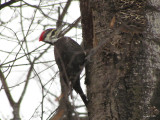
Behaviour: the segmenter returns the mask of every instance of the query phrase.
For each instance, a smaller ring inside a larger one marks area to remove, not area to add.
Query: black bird
[[[39,40],[50,44],[53,45],[54,45],[54,51],[55,59],[59,69],[60,73],[60,74],[62,77],[67,86],[73,88],[81,97],[86,106],[88,102],[86,97],[81,88],[80,83],[80,75],[84,66],[85,62],[85,54],[83,50],[79,44],[69,37],[59,37],[58,39],[59,32],[61,32],[56,29],[54,29],[50,28],[42,32],[40,37]]]

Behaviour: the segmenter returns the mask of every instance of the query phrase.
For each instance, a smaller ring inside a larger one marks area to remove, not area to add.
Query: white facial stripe
[[[56,38],[58,37],[54,36],[51,38],[51,42],[54,43],[61,38]]]
[[[47,33],[46,37],[45,37],[44,42],[46,42],[46,43],[54,44],[57,40],[59,40],[60,38],[59,39],[57,35],[59,34],[59,31],[55,31],[55,29],[52,30],[49,33]],[[53,34],[53,32],[55,33]],[[55,31],[55,32],[54,31]]]

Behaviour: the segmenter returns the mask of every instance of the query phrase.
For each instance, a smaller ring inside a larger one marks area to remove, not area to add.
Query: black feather
[[[63,79],[68,86],[69,86],[69,82],[71,82],[71,85],[76,92],[79,93],[86,106],[87,106],[87,101],[86,97],[83,92],[80,85],[80,75],[84,66],[85,60],[85,54],[83,50],[80,45],[70,38],[68,37],[62,37],[54,43],[55,48],[54,49],[56,64],[57,62],[58,67]]]

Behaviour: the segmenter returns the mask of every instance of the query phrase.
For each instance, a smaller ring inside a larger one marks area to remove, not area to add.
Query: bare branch
[[[16,60],[23,58],[24,57],[27,55],[28,55],[37,50],[44,46],[46,44],[44,44],[42,45],[30,52],[17,58]],[[1,66],[14,62],[15,60],[12,60],[3,64],[1,64]]]
[[[0,10],[4,8],[5,7],[12,5],[12,4],[23,0],[11,0],[7,2],[0,5]]]
[[[21,94],[21,95],[18,101],[18,104],[20,104],[23,98],[27,88],[31,74],[34,67],[34,63],[36,59],[35,58],[31,64],[30,68],[28,72],[25,84],[23,91]]]
[[[66,15],[68,9],[72,1],[73,0],[68,0],[63,10],[61,16],[60,14],[57,22],[57,28],[62,25],[63,20],[65,15]]]
[[[4,76],[3,72],[2,72],[0,68],[0,78],[3,86],[8,99],[11,106],[13,107],[15,103],[15,102],[12,97],[10,91],[8,87],[8,85]]]
[[[68,0],[60,2],[58,0],[54,1],[44,1],[40,0],[40,1],[31,2],[20,0],[5,0],[5,3],[0,4],[0,10],[8,6],[10,7],[9,12],[8,19],[5,15],[6,11],[1,11],[3,16],[0,19],[1,26],[0,35],[0,39],[3,39],[4,45],[0,50],[2,54],[2,58],[0,60],[0,78],[3,84],[0,86],[0,90],[4,90],[7,96],[7,98],[10,103],[13,110],[13,119],[16,120],[20,119],[21,108],[21,104],[25,98],[27,91],[31,81],[37,79],[40,90],[38,94],[41,94],[41,99],[37,101],[41,103],[37,108],[34,108],[35,112],[31,118],[36,116],[40,119],[45,119],[45,114],[51,115],[49,114],[56,109],[52,109],[47,105],[50,104],[56,108],[58,104],[54,104],[54,102],[60,102],[55,100],[59,94],[54,88],[53,84],[57,82],[55,78],[59,72],[55,66],[54,58],[50,57],[48,53],[51,52],[51,46],[43,46],[47,44],[40,45],[36,43],[38,38],[40,30],[55,26],[57,21],[62,25],[65,25],[65,28],[62,34],[62,36],[64,35],[75,26],[79,25],[79,29],[81,26],[77,23],[80,21],[80,17],[73,23],[70,21],[64,22],[64,18],[66,15],[71,3],[74,0]],[[14,97],[11,90],[17,90],[17,86],[20,86],[23,85],[18,102],[14,101]],[[8,78],[13,76],[14,74],[15,76],[13,80],[15,84],[9,84],[7,77]],[[57,10],[59,4],[62,10],[57,18]],[[14,22],[18,21],[15,28]],[[46,76],[44,81],[42,76]],[[52,102],[48,102],[47,100],[51,100]],[[54,89],[57,92],[51,91]],[[28,15],[27,12],[31,12]]]
[[[76,27],[80,21],[81,19],[81,17],[80,17],[76,19],[72,24],[68,25],[68,27],[62,31],[63,32],[59,35],[62,36],[63,36],[74,27]]]
[[[52,60],[50,61],[39,62],[33,63],[36,64],[49,63],[51,63],[55,61],[53,60]],[[29,64],[25,63],[27,64],[20,64],[12,65],[12,67],[22,66],[31,65],[28,63]],[[2,68],[6,68],[11,67],[10,65],[8,66],[2,66]],[[51,64],[51,66],[52,66],[52,65]]]

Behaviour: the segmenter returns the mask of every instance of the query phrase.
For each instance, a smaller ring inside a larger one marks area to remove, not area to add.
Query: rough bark
[[[92,45],[94,46],[92,50],[90,57],[90,67],[86,70],[90,72],[88,72],[87,77],[87,81],[89,81],[87,85],[87,90],[89,102],[88,108],[90,120],[148,120],[155,119],[159,114],[159,104],[151,104],[151,101],[157,100],[158,95],[154,95],[158,88],[158,80],[160,79],[159,75],[160,67],[160,56],[158,51],[160,47],[157,43],[157,39],[155,39],[149,30],[150,25],[152,21],[146,20],[146,15],[150,18],[149,14],[147,12],[147,4],[146,0],[107,0],[109,1],[101,0],[97,0],[87,1],[81,0],[80,3],[81,3],[82,25],[84,42],[88,43],[89,49]],[[90,18],[85,17],[89,14]],[[93,26],[88,27],[88,24]],[[157,82],[157,87],[155,86]],[[151,96],[155,96],[154,98]]]
[[[82,27],[83,44],[84,50],[86,51],[86,55],[89,55],[90,51],[93,47],[93,29],[92,16],[92,12],[90,8],[89,0],[80,0],[81,17],[81,21]],[[85,83],[88,84],[89,82],[90,68],[90,64],[88,61],[85,67],[86,71],[86,78]]]
[[[151,97],[150,103],[151,108],[150,111],[151,115],[150,116],[150,120],[159,120],[160,118],[160,104],[159,100],[160,96],[160,88],[159,90],[160,84],[160,63],[159,65],[160,59],[160,50],[159,52],[160,46],[160,42],[159,35],[160,31],[159,27],[160,21],[159,23],[160,15],[160,10],[158,9],[160,4],[158,0],[150,0],[150,6],[147,7],[147,12],[148,24],[150,29],[148,30],[153,34],[148,34],[148,37],[151,41],[152,39],[152,48],[151,50],[155,52],[152,52],[151,60],[152,64],[152,70],[151,68],[153,84],[153,88],[151,92],[153,93]]]

